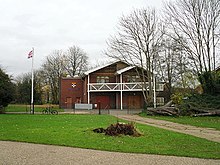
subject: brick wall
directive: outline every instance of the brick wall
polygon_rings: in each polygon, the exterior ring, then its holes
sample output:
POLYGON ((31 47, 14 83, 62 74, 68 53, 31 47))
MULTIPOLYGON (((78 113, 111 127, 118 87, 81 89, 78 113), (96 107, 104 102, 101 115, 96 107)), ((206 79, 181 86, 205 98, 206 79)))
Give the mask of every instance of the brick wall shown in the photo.
POLYGON ((73 108, 74 104, 77 102, 83 102, 83 80, 80 79, 82 78, 61 78, 60 83, 60 107, 63 108, 73 108))

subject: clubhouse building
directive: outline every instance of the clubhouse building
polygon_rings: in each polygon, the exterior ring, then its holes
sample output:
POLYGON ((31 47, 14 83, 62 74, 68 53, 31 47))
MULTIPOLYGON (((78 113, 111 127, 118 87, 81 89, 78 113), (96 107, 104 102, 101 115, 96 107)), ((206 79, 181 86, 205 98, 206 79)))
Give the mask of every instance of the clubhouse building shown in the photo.
MULTIPOLYGON (((68 77, 64 77, 60 79, 60 108, 72 109, 85 106, 85 107, 96 108, 97 104, 99 104, 101 109, 142 109, 144 106, 143 87, 143 83, 137 73, 136 68, 125 63, 121 61, 115 61, 107 64, 87 71, 80 77, 76 77, 72 78, 68 77)), ((156 105, 163 105, 166 101, 166 93, 164 89, 164 83, 156 83, 155 87, 156 101, 156 105)))

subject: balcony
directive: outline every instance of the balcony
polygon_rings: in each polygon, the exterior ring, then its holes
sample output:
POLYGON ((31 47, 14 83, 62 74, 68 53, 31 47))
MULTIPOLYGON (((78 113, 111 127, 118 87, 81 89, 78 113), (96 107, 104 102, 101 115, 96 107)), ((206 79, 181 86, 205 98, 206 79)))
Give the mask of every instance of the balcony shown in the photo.
MULTIPOLYGON (((117 91, 142 91, 143 89, 145 90, 149 90, 149 84, 147 83, 145 88, 143 82, 135 82, 133 83, 89 83, 89 92, 100 92, 117 91)), ((156 86, 156 91, 163 91, 164 86, 165 85, 161 83, 157 83, 156 86)), ((153 83, 152 84, 153 86, 153 83)))

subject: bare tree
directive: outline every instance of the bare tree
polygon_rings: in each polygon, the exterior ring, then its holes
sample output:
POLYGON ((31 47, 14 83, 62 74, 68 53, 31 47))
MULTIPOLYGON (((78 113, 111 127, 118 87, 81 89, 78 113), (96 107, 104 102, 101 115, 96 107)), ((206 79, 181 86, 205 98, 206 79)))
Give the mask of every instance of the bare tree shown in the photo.
POLYGON ((176 81, 178 72, 177 74, 176 63, 177 50, 177 46, 170 38, 166 38, 164 37, 160 47, 160 51, 158 52, 158 56, 155 65, 155 69, 153 70, 157 70, 157 74, 158 76, 161 80, 162 81, 166 82, 166 87, 168 90, 168 97, 170 98, 172 92, 172 88, 174 81, 176 81))
MULTIPOLYGON (((31 73, 24 73, 26 74, 22 74, 16 77, 14 81, 15 81, 16 87, 16 99, 17 103, 23 103, 27 104, 31 102, 30 100, 31 98, 31 73)), ((42 90, 42 81, 41 77, 39 77, 40 72, 37 70, 35 71, 34 72, 34 103, 37 104, 41 104, 42 102, 41 98, 42 90)))
POLYGON ((124 61, 133 66, 136 66, 142 70, 137 73, 143 78, 144 85, 144 89, 146 89, 146 86, 149 86, 149 91, 143 90, 143 93, 146 103, 152 102, 153 94, 152 84, 153 72, 153 68, 154 62, 162 36, 161 30, 160 30, 156 13, 154 9, 142 9, 140 10, 134 10, 130 15, 122 17, 119 24, 118 32, 116 36, 112 37, 108 40, 108 44, 107 55, 112 58, 119 60, 124 61))
POLYGON ((88 57, 86 53, 80 48, 76 46, 71 46, 73 47, 69 47, 69 48, 64 54, 64 67, 67 73, 72 77, 74 77, 76 75, 80 75, 87 70, 88 64, 88 57))
POLYGON ((194 67, 197 74, 214 70, 216 66, 216 45, 218 44, 220 36, 220 0, 179 0, 178 1, 167 3, 165 7, 166 15, 167 15, 166 20, 169 20, 169 25, 173 30, 175 35, 178 39, 178 41, 193 61, 194 67))
POLYGON ((61 50, 56 50, 51 53, 46 59, 42 66, 41 73, 43 75, 44 79, 44 86, 48 92, 50 88, 50 92, 46 95, 51 95, 50 101, 53 103, 58 103, 59 101, 59 82, 61 77, 64 77, 68 75, 72 77, 82 74, 82 72, 86 70, 88 62, 88 57, 84 51, 78 47, 76 46, 71 46, 66 52, 61 50))
POLYGON ((168 33, 166 30, 166 35, 163 36, 163 40, 160 47, 160 51, 158 53, 155 67, 157 67, 153 70, 157 70, 157 74, 161 81, 167 82, 166 83, 166 87, 168 91, 170 97, 173 91, 173 87, 180 87, 186 89, 186 88, 190 88, 192 87, 192 83, 191 81, 186 81, 186 79, 189 80, 189 77, 193 78, 194 72, 192 72, 193 69, 191 68, 190 63, 188 59, 188 56, 181 46, 177 41, 177 39, 170 38, 167 34, 168 33))
POLYGON ((51 99, 52 103, 58 103, 59 101, 59 81, 60 77, 64 75, 63 57, 63 51, 59 50, 55 50, 48 56, 47 57, 45 62, 43 63, 42 68, 45 81, 46 82, 50 85, 52 97, 51 99))

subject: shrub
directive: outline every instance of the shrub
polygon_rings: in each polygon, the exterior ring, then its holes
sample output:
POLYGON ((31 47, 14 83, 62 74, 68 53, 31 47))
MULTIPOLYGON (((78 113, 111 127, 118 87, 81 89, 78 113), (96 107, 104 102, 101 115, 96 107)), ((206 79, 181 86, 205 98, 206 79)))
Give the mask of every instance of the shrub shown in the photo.
POLYGON ((220 95, 215 96, 206 94, 198 95, 200 94, 195 94, 193 95, 188 97, 188 99, 182 101, 182 103, 177 107, 179 108, 181 113, 180 115, 190 115, 196 113, 198 113, 200 111, 207 110, 211 111, 213 110, 220 109, 220 95))
POLYGON ((1 104, 0 106, 0 114, 4 114, 5 113, 5 109, 1 104))
POLYGON ((215 95, 220 93, 220 75, 219 73, 207 71, 208 72, 204 72, 201 74, 199 74, 198 78, 200 83, 201 83, 204 93, 212 95, 215 95))
POLYGON ((179 105, 182 103, 184 95, 183 97, 183 94, 180 93, 176 93, 171 95, 171 99, 174 104, 179 105))

